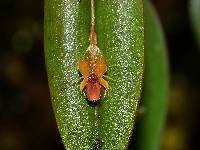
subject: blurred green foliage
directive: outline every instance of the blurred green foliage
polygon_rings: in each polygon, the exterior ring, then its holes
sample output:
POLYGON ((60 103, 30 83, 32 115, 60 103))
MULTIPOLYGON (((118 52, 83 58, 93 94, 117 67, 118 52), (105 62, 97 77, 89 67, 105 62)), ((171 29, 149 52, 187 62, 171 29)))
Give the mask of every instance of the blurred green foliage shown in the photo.
POLYGON ((199 45, 200 48, 200 1, 198 0, 191 0, 190 3, 190 8, 189 6, 190 10, 190 14, 191 24, 193 28, 194 35, 196 36, 196 40, 199 45))
POLYGON ((143 92, 141 101, 139 109, 140 114, 139 117, 139 122, 136 127, 135 139, 135 143, 133 143, 133 149, 140 150, 160 150, 161 139, 163 135, 164 126, 166 119, 167 107, 168 107, 167 103, 169 95, 169 74, 167 52, 163 31, 160 25, 159 19, 152 5, 148 1, 144 1, 145 3, 144 7, 145 31, 145 66, 144 81, 143 92))

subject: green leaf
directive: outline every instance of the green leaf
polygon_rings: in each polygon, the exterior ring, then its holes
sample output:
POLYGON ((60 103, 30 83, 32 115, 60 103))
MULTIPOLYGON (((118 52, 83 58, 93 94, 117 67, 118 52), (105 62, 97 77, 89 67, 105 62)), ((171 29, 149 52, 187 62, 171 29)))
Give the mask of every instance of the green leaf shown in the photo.
POLYGON ((101 0, 95 1, 95 17, 98 46, 102 51, 106 61, 107 67, 107 71, 106 75, 114 80, 108 80, 109 88, 96 107, 88 102, 85 96, 79 91, 80 82, 78 82, 79 74, 77 66, 79 60, 83 58, 85 52, 89 44, 90 10, 90 0, 45 0, 45 53, 47 70, 52 103, 59 130, 66 149, 93 149, 95 145, 100 145, 102 149, 124 149, 127 147, 134 123, 137 104, 140 97, 143 70, 144 56, 143 52, 144 46, 143 9, 142 0, 101 0))
POLYGON ((143 1, 145 2, 144 12, 145 28, 145 65, 144 82, 144 86, 141 103, 141 109, 143 113, 139 119, 139 123, 136 126, 136 134, 135 138, 134 149, 139 150, 160 150, 160 145, 162 133, 164 126, 167 108, 168 92, 169 85, 168 66, 168 62, 167 57, 165 40, 163 34, 161 26, 155 11, 151 4, 147 1, 143 1))
POLYGON ((200 0, 191 0, 190 3, 190 16, 192 25, 194 32, 195 35, 197 39, 197 42, 199 45, 200 48, 200 0))

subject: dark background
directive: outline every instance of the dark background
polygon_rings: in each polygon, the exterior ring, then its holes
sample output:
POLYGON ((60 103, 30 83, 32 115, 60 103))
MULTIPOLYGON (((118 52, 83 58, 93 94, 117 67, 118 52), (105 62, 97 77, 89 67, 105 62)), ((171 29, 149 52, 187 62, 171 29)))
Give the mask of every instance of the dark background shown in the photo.
MULTIPOLYGON (((39 0, 0 0, 0 150, 62 150, 64 149, 57 129, 51 106, 48 88, 44 61, 43 42, 43 1, 39 0)), ((170 82, 170 89, 169 108, 165 130, 162 141, 162 150, 189 150, 200 149, 200 120, 198 116, 200 113, 200 72, 199 68, 200 64, 200 51, 191 28, 189 13, 189 0, 152 0, 161 20, 165 33, 169 56, 171 81, 170 82)))

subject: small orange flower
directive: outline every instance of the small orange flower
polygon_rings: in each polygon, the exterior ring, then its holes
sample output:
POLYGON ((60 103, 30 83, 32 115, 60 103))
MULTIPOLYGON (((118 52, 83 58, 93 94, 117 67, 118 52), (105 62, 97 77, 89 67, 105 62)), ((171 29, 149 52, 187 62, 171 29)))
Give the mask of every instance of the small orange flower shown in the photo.
POLYGON ((108 89, 108 85, 107 81, 103 79, 103 75, 104 75, 107 69, 105 62, 105 61, 100 50, 97 46, 97 38, 95 30, 94 4, 94 0, 91 0, 91 19, 90 34, 89 38, 90 42, 90 44, 86 52, 86 56, 84 60, 79 61, 79 70, 83 77, 83 80, 80 85, 80 91, 82 92, 84 88, 88 99, 90 101, 96 101, 100 99, 101 93, 101 88, 103 87, 106 89, 108 89))
POLYGON ((96 56, 96 53, 91 52, 93 51, 89 51, 88 50, 86 59, 84 60, 79 61, 79 70, 83 77, 83 80, 80 85, 80 91, 82 92, 84 88, 88 99, 90 101, 95 101, 99 100, 101 95, 101 90, 103 86, 106 89, 108 89, 108 85, 107 81, 103 79, 103 75, 104 75, 107 69, 105 62, 105 61, 102 55, 98 56, 96 56))

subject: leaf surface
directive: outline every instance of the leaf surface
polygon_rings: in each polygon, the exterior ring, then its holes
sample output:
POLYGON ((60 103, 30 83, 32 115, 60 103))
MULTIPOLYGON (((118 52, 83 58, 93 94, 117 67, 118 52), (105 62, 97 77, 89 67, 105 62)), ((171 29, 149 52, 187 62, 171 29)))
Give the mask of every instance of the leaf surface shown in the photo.
POLYGON ((83 94, 79 91, 80 82, 78 82, 79 72, 77 67, 78 61, 82 59, 89 44, 90 12, 90 1, 86 0, 45 0, 45 53, 47 70, 52 103, 59 130, 66 149, 91 149, 100 145, 102 149, 126 149, 133 127, 137 105, 140 96, 142 79, 143 79, 144 47, 143 9, 142 0, 101 0, 95 2, 95 17, 98 46, 102 51, 106 61, 107 69, 106 75, 112 78, 112 80, 107 79, 109 84, 109 88, 99 102, 98 106, 91 105, 83 94))

